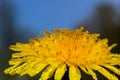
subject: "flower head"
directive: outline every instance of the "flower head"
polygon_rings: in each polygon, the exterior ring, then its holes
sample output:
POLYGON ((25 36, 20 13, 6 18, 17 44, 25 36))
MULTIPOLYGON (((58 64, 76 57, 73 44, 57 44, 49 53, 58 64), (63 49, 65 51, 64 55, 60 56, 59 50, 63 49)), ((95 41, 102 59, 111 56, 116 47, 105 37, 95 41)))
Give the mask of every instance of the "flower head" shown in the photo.
POLYGON ((16 45, 12 45, 11 44, 10 49, 18 52, 19 53, 14 53, 12 54, 12 58, 9 62, 9 65, 13 65, 12 66, 8 68, 3 72, 13 75, 18 74, 21 76, 27 74, 31 76, 35 76, 36 75, 40 72, 42 71, 42 76, 41 74, 40 80, 45 80, 49 79, 54 73, 54 80, 61 80, 67 70, 68 69, 69 71, 69 79, 72 80, 80 80, 81 78, 81 73, 79 69, 83 70, 86 73, 92 76, 94 80, 97 80, 97 77, 95 72, 93 71, 95 70, 99 72, 104 75, 104 76, 110 80, 118 80, 116 76, 115 76, 105 69, 106 68, 107 68, 117 74, 120 75, 120 70, 114 67, 114 65, 120 65, 120 55, 118 54, 113 54, 109 51, 117 44, 113 44, 112 46, 108 46, 107 42, 109 41, 106 39, 101 39, 99 38, 99 34, 91 34, 87 31, 83 31, 83 28, 79 28, 81 29, 72 30, 68 29, 56 29, 51 32, 45 31, 44 33, 44 37, 38 37, 29 41, 30 42, 25 44, 21 43, 17 43, 16 45), (69 69, 67 68, 68 65, 69 69))

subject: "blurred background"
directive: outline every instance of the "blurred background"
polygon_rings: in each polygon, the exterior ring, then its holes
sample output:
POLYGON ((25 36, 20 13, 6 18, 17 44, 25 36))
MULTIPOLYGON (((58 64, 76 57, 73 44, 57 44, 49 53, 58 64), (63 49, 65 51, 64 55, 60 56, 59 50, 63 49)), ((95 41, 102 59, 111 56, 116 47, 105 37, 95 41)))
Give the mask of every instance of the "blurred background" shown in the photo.
POLYGON ((49 31, 56 28, 66 28, 75 29, 81 27, 79 26, 84 26, 86 30, 88 30, 92 33, 99 33, 101 34, 101 38, 105 38, 107 37, 109 41, 109 45, 115 43, 119 44, 111 51, 115 53, 120 53, 120 8, 120 0, 0 0, 0 80, 37 80, 38 76, 31 78, 30 77, 26 75, 20 78, 17 75, 12 77, 3 73, 3 70, 8 67, 8 61, 10 58, 12 53, 9 49, 10 44, 14 44, 17 42, 25 43, 29 41, 29 39, 36 37, 40 32, 41 37, 42 35, 43 37, 43 31, 47 29, 49 31))

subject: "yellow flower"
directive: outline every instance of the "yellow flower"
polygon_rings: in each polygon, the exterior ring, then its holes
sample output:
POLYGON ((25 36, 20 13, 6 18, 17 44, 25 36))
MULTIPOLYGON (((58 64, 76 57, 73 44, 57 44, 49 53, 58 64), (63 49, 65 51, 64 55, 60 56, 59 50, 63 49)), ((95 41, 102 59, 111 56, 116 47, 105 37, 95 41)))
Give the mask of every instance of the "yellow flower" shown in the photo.
POLYGON ((38 37, 29 41, 30 42, 25 44, 21 43, 17 43, 16 45, 12 45, 11 44, 10 49, 15 51, 17 52, 12 54, 12 58, 9 62, 9 66, 10 65, 12 66, 8 68, 3 72, 13 75, 18 74, 21 76, 27 74, 31 76, 35 76, 36 75, 40 72, 42 72, 40 79, 41 80, 45 80, 49 79, 54 73, 54 80, 61 80, 68 68, 69 72, 69 80, 80 80, 82 75, 80 69, 84 71, 86 73, 92 76, 94 80, 98 80, 97 77, 96 72, 95 74, 94 70, 99 72, 104 75, 104 76, 110 80, 118 80, 118 79, 115 75, 110 73, 106 68, 107 68, 117 74, 120 75, 120 70, 114 67, 114 65, 120 65, 120 54, 113 54, 109 51, 117 44, 113 44, 112 46, 108 46, 107 42, 109 41, 106 39, 101 39, 99 38, 99 34, 91 34, 87 31, 83 31, 83 26, 82 28, 74 30, 66 29, 56 29, 51 32, 45 31, 44 33, 44 37, 38 37))

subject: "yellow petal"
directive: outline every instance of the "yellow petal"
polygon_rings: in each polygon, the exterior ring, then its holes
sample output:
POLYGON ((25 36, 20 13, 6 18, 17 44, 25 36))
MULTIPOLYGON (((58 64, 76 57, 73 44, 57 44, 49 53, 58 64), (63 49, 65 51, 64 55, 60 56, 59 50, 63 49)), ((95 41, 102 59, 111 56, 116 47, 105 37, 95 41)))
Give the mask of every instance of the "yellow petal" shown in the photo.
POLYGON ((112 74, 110 73, 105 69, 99 66, 96 65, 92 67, 95 71, 96 70, 102 74, 107 78, 110 80, 118 80, 118 78, 112 74))
POLYGON ((118 44, 114 44, 110 46, 109 45, 109 50, 110 50, 118 44))
POLYGON ((74 66, 70 66, 69 69, 69 79, 72 80, 80 80, 81 78, 81 74, 79 69, 77 68, 79 67, 74 66))
POLYGON ((45 68, 45 72, 44 70, 41 76, 40 80, 46 80, 50 78, 53 74, 56 68, 56 66, 49 66, 46 70, 45 68))
POLYGON ((80 66, 80 67, 84 72, 88 74, 88 72, 85 67, 80 66))
POLYGON ((18 61, 18 63, 17 61, 15 65, 4 70, 4 73, 6 74, 10 73, 8 74, 15 75, 16 74, 15 70, 17 69, 15 69, 21 62, 18 61))
POLYGON ((33 76, 40 72, 47 64, 39 64, 39 62, 37 61, 32 61, 34 62, 30 61, 32 62, 27 64, 23 67, 25 68, 22 68, 22 70, 23 72, 19 75, 22 76, 26 74, 30 74, 28 75, 33 76), (36 66, 37 66, 37 67, 36 68, 36 66), (39 66, 39 67, 38 68, 38 66, 39 66))
POLYGON ((27 70, 29 71, 25 71, 31 76, 33 76, 42 71, 47 65, 48 64, 38 64, 34 67, 35 69, 34 70, 30 68, 30 69, 27 70))
POLYGON ((61 80, 66 70, 67 70, 66 65, 66 64, 63 65, 58 67, 56 70, 54 79, 57 80, 61 80))
POLYGON ((26 67, 29 63, 28 61, 27 63, 23 63, 22 65, 17 66, 14 70, 17 74, 21 74, 23 71, 24 67, 26 67))
POLYGON ((119 75, 120 75, 120 70, 116 68, 113 66, 105 65, 104 67, 108 68, 109 69, 115 73, 119 75))
POLYGON ((14 53, 13 55, 12 53, 12 58, 18 58, 26 56, 27 55, 25 55, 18 53, 14 53))
POLYGON ((98 80, 96 75, 94 71, 91 69, 87 68, 88 72, 93 78, 94 80, 98 80))
POLYGON ((80 67, 84 72, 92 76, 94 80, 98 80, 95 72, 91 69, 87 68, 87 71, 85 67, 80 67))
POLYGON ((19 63, 19 64, 23 62, 21 61, 24 59, 12 59, 9 61, 9 65, 15 65, 19 63))

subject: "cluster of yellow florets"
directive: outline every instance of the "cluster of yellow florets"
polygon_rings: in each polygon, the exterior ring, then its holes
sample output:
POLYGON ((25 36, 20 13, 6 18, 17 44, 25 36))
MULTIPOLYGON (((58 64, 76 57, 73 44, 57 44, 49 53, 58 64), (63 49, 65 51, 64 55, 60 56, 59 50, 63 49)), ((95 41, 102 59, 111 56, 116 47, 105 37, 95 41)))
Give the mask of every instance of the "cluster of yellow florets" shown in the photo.
POLYGON ((16 45, 12 45, 11 44, 10 49, 16 51, 21 51, 18 53, 14 53, 12 54, 12 58, 9 62, 10 66, 11 64, 12 66, 6 69, 5 72, 11 74, 11 75, 18 74, 21 76, 27 74, 31 76, 33 76, 44 70, 41 75, 40 80, 45 80, 49 79, 55 72, 54 79, 57 80, 61 80, 67 70, 66 66, 70 67, 69 68, 69 79, 72 80, 80 80, 81 78, 81 73, 79 69, 79 68, 88 74, 92 76, 94 80, 98 80, 97 79, 96 73, 92 70, 96 70, 102 74, 110 80, 118 80, 118 78, 109 72, 104 68, 100 66, 103 66, 111 70, 117 74, 120 75, 120 70, 114 67, 114 65, 120 65, 120 55, 118 54, 113 54, 109 51, 116 45, 114 43, 112 46, 108 46, 107 41, 108 43, 107 39, 99 39, 99 34, 91 34, 87 31, 83 31, 83 28, 79 28, 81 29, 72 30, 68 29, 58 29, 54 30, 51 32, 45 31, 44 34, 45 34, 43 38, 41 37, 35 38, 37 39, 31 39, 28 44, 27 42, 26 44, 18 43, 16 45))

